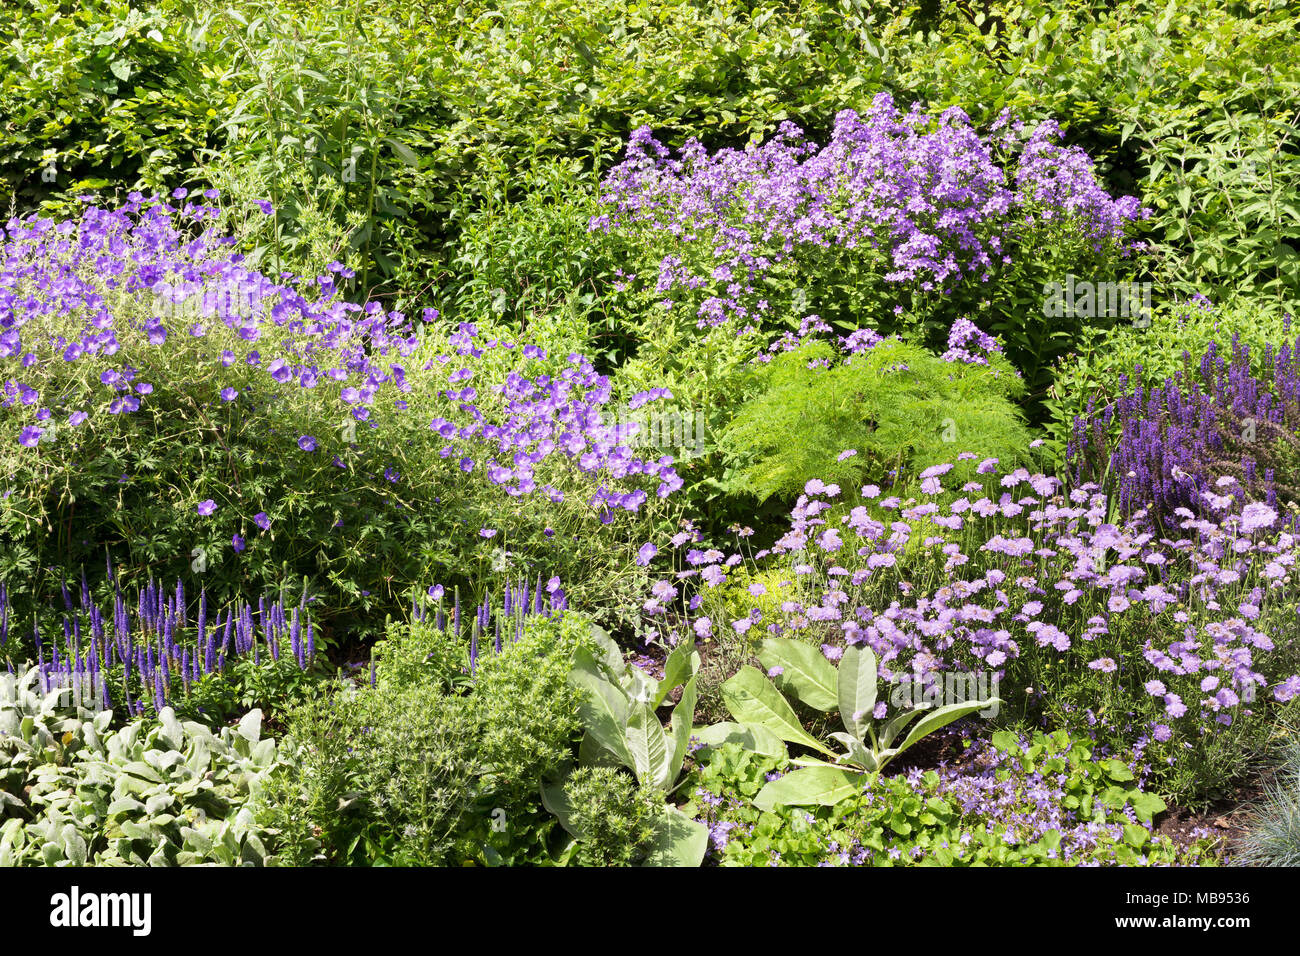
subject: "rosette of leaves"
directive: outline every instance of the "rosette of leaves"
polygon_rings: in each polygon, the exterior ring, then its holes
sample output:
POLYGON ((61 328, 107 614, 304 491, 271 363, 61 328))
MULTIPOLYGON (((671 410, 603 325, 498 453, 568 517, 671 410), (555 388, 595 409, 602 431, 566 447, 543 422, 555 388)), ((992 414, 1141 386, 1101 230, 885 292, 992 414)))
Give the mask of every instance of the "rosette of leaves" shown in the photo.
POLYGON ((968 714, 1001 702, 996 698, 951 704, 932 709, 928 703, 896 714, 877 729, 874 715, 877 707, 877 660, 869 647, 847 646, 837 669, 812 645, 786 638, 768 638, 760 647, 759 660, 778 675, 775 684, 748 664, 722 686, 724 702, 736 721, 696 731, 696 737, 714 746, 729 742, 752 746, 759 752, 772 754, 778 741, 797 744, 831 759, 802 757, 790 761, 802 768, 766 785, 753 800, 756 807, 769 810, 779 806, 833 805, 862 791, 864 784, 875 780, 894 759, 931 733, 968 714), (793 694, 802 704, 822 714, 838 711, 845 729, 828 735, 844 749, 839 753, 808 733, 782 691, 793 694))
MULTIPOLYGON (((701 659, 693 644, 680 644, 668 656, 662 681, 626 664, 622 652, 603 629, 591 627, 598 653, 583 649, 576 651, 569 683, 585 692, 579 715, 586 730, 578 755, 582 766, 624 767, 631 770, 642 790, 666 795, 675 790, 689 746, 696 695, 695 682, 701 659), (660 722, 657 711, 676 687, 682 687, 681 697, 673 708, 668 730, 660 722)), ((641 865, 652 866, 699 866, 708 845, 708 830, 667 802, 653 824, 654 832, 641 865)), ((571 789, 563 782, 542 784, 542 802, 577 842, 596 839, 570 801, 571 789)), ((573 846, 564 852, 572 856, 573 846)))
POLYGON ((222 728, 218 735, 200 723, 179 721, 170 707, 153 719, 140 719, 111 732, 112 711, 93 712, 68 704, 69 689, 39 693, 35 668, 20 677, 0 676, 0 866, 43 865, 264 865, 272 861, 268 846, 271 834, 256 825, 249 803, 267 774, 279 763, 274 739, 261 739, 261 711, 250 711, 235 728, 222 728))

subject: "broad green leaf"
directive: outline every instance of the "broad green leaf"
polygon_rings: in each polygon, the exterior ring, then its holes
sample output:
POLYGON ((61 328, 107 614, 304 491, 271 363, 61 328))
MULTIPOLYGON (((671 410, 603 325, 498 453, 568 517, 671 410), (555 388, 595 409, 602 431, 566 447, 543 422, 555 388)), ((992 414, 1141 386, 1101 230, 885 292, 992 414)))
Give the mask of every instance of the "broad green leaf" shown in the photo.
POLYGON ((811 805, 832 806, 862 792, 866 779, 862 774, 836 767, 826 766, 811 766, 791 772, 765 785, 752 801, 757 809, 770 811, 779 806, 807 806, 811 805))
POLYGON ((1162 812, 1168 808, 1165 801, 1156 794, 1142 792, 1132 793, 1129 801, 1133 807, 1136 815, 1141 822, 1149 824, 1155 814, 1162 812))
POLYGON ((805 705, 820 712, 833 711, 838 703, 836 670, 818 648, 808 643, 787 638, 767 638, 761 645, 758 656, 763 665, 770 670, 775 667, 782 667, 782 673, 773 679, 780 689, 791 692, 805 705))
POLYGON ((654 836, 646 859, 642 865, 649 867, 697 867, 701 865, 708 847, 708 827, 690 818, 676 807, 668 805, 656 823, 654 836))
POLYGON ((869 647, 852 645, 845 649, 839 666, 838 681, 838 703, 845 730, 861 740, 872 722, 877 694, 877 665, 874 653, 869 647))
POLYGON ((628 721, 628 702, 622 690, 597 673, 595 664, 587 654, 587 661, 581 660, 586 652, 579 652, 575 665, 569 675, 570 684, 585 692, 579 715, 588 730, 604 748, 617 757, 624 766, 636 769, 628 749, 625 732, 628 721))
POLYGON ((583 735, 579 748, 578 763, 584 766, 596 766, 617 767, 626 765, 617 756, 613 754, 601 744, 594 734, 589 731, 583 735))
POLYGON ((689 643, 684 642, 677 645, 665 660, 664 678, 660 682, 654 701, 656 707, 661 706, 672 689, 688 680, 690 676, 696 673, 700 664, 700 657, 693 642, 689 643))
POLYGON ((895 754, 901 754, 916 742, 931 733, 969 714, 1002 702, 998 697, 982 701, 970 701, 941 707, 923 717, 911 731, 900 746, 896 749, 895 754))
MULTIPOLYGON (((599 648, 599 655, 596 659, 614 680, 621 679, 626 672, 626 664, 622 653, 617 645, 603 628, 593 624, 590 628, 590 633, 599 648)), ((579 655, 585 654, 585 651, 580 651, 579 655)))
POLYGON ((569 833, 577 839, 581 839, 583 835, 576 830, 572 822, 572 809, 565 793, 564 780, 553 783, 543 783, 540 789, 541 800, 545 809, 556 817, 565 831, 569 833))
POLYGON ((923 714, 931 705, 923 704, 917 708, 899 713, 889 720, 879 735, 879 744, 883 749, 891 746, 898 735, 910 722, 923 714))
POLYGON ((876 756, 867 748, 862 740, 844 732, 834 732, 829 735, 844 745, 847 753, 839 759, 841 763, 849 763, 869 772, 873 772, 878 769, 879 762, 876 756))
POLYGON ((239 722, 237 732, 251 744, 256 744, 260 738, 262 714, 261 709, 254 709, 245 715, 239 722))
POLYGON ((642 787, 663 787, 669 764, 668 741, 662 725, 649 702, 642 701, 633 704, 630 710, 626 730, 626 748, 632 759, 632 767, 642 787))
POLYGON ((734 743, 752 752, 784 759, 788 756, 787 748, 782 740, 770 728, 759 725, 747 725, 731 722, 725 722, 705 727, 693 728, 692 735, 707 747, 720 747, 727 743, 734 743))
POLYGON ((728 710, 739 723, 767 727, 783 740, 814 749, 833 757, 834 753, 806 732, 788 703, 776 688, 755 668, 746 664, 739 672, 722 685, 721 691, 728 710))
POLYGON ((696 679, 693 674, 688 680, 678 703, 673 709, 670 722, 672 733, 672 750, 669 760, 668 772, 663 784, 664 789, 671 789, 680 773, 688 750, 697 696, 696 687, 696 679))

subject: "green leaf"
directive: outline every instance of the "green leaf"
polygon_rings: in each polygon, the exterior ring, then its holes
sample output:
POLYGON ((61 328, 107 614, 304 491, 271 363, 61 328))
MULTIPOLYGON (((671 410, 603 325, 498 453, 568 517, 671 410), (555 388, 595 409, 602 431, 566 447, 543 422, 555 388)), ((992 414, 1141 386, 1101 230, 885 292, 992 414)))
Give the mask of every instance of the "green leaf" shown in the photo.
POLYGON ((666 788, 665 778, 669 768, 668 742, 663 727, 649 702, 641 701, 633 704, 630 710, 626 730, 626 748, 632 759, 632 767, 642 787, 666 788))
POLYGON ((869 647, 851 645, 845 649, 839 666, 838 681, 838 702, 841 716, 845 729, 856 738, 862 739, 871 724, 877 696, 877 665, 874 653, 869 647))
POLYGON ((589 731, 583 735, 579 748, 578 763, 585 766, 601 766, 614 767, 627 766, 624 762, 602 745, 596 737, 589 731))
POLYGON ((86 841, 78 832, 74 824, 68 823, 62 831, 62 843, 64 855, 71 864, 78 867, 85 866, 87 859, 88 847, 86 841))
POLYGON ((661 816, 656 820, 654 836, 646 859, 642 865, 649 867, 697 867, 701 865, 708 847, 708 828, 699 822, 692 819, 676 807, 668 805, 661 816))
POLYGON ((879 745, 883 748, 889 748, 900 732, 913 720, 925 713, 930 705, 923 704, 914 709, 900 712, 891 718, 879 734, 879 745))
POLYGON ((253 709, 243 716, 239 722, 237 732, 251 744, 256 744, 260 738, 262 714, 261 709, 253 709))
POLYGON ((724 722, 706 727, 695 727, 691 734, 707 747, 720 747, 727 743, 734 743, 754 753, 785 759, 788 755, 787 748, 781 739, 769 728, 759 725, 747 725, 731 722, 724 722))
POLYGON ((911 731, 900 746, 894 752, 893 756, 899 755, 916 742, 933 732, 969 714, 1002 702, 997 697, 986 700, 947 705, 939 708, 923 717, 911 731))
POLYGON ((1140 848, 1146 843, 1149 837, 1149 833, 1145 828, 1138 825, 1127 823, 1123 825, 1124 840, 1129 844, 1135 848, 1140 848))
POLYGON ((1142 792, 1138 792, 1131 795, 1130 802, 1139 820, 1144 823, 1151 823, 1153 816, 1166 810, 1167 806, 1164 800, 1156 794, 1142 792))
POLYGON ((1134 775, 1125 763, 1119 760, 1113 758, 1107 761, 1106 766, 1107 772, 1110 778, 1118 782, 1123 782, 1130 781, 1135 779, 1134 775))
POLYGON ((613 684, 601 674, 595 661, 584 650, 575 654, 575 662, 568 679, 573 686, 586 692, 580 708, 580 716, 589 733, 624 765, 631 769, 636 769, 625 736, 629 715, 629 703, 622 689, 613 684))
POLYGON ((835 754, 805 731, 788 703, 776 688, 755 668, 746 664, 739 672, 722 685, 721 691, 728 710, 738 722, 766 727, 783 740, 814 749, 833 757, 835 754))
POLYGON ((661 705, 673 688, 684 682, 699 669, 700 657, 693 642, 689 643, 684 642, 678 644, 668 656, 665 662, 664 677, 660 682, 653 702, 656 707, 661 705))
POLYGON ((670 722, 672 733, 672 752, 669 758, 668 772, 663 784, 665 789, 670 789, 679 775, 688 751, 692 725, 697 696, 696 687, 696 679, 693 674, 686 684, 679 702, 673 709, 670 722))
POLYGON ((781 690, 794 693, 799 700, 812 709, 822 712, 834 711, 838 700, 835 668, 816 647, 806 642, 783 638, 768 638, 762 642, 758 655, 765 668, 781 667, 783 672, 773 680, 781 690))
POLYGON ((420 161, 418 155, 406 145, 391 137, 386 137, 385 140, 391 147, 398 157, 410 167, 418 169, 420 166, 420 161))
POLYGON ((791 772, 777 780, 767 783, 754 799, 754 806, 761 810, 771 811, 780 806, 805 806, 814 805, 831 806, 862 792, 866 779, 862 774, 832 766, 812 766, 791 772))
MULTIPOLYGON (((592 624, 589 632, 600 650, 601 656, 596 660, 609 675, 612 679, 619 679, 626 673, 626 665, 622 652, 606 631, 597 625, 592 624)), ((580 656, 586 652, 579 651, 580 656)))

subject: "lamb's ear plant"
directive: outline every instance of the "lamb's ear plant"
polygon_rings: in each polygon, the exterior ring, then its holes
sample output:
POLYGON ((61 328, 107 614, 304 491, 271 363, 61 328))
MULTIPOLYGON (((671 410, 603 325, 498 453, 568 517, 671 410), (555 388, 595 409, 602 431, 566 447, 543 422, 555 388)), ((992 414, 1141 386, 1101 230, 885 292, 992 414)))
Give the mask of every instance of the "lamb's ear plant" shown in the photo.
MULTIPOLYGON (((701 659, 693 644, 679 644, 667 657, 663 680, 656 680, 635 667, 628 667, 619 648, 602 628, 592 626, 597 653, 582 649, 576 653, 569 683, 586 693, 579 713, 586 732, 579 750, 579 763, 584 766, 622 766, 632 771, 641 789, 667 795, 676 788, 689 744, 696 698, 695 682, 701 659), (681 698, 673 708, 669 729, 661 724, 656 712, 674 688, 682 687, 681 698)), ((667 803, 655 824, 656 831, 645 866, 699 866, 709 842, 707 828, 686 816, 673 805, 667 803)), ((542 800, 547 809, 558 817, 563 827, 579 841, 588 837, 576 826, 565 793, 564 782, 542 784, 542 800)))
POLYGON ((777 685, 748 664, 722 686, 723 699, 739 726, 727 734, 748 733, 765 739, 767 732, 786 742, 806 747, 832 760, 807 757, 792 760, 801 768, 767 784, 755 797, 755 807, 768 810, 784 805, 832 805, 862 790, 865 785, 875 780, 891 761, 927 735, 968 714, 1001 703, 997 698, 950 704, 930 710, 929 703, 896 714, 878 728, 876 718, 878 675, 875 654, 865 646, 847 646, 837 669, 810 644, 786 638, 768 638, 760 648, 759 659, 776 677, 777 685), (825 713, 838 709, 844 728, 828 735, 845 749, 840 754, 806 732, 782 690, 791 693, 808 708, 825 713), (896 744, 906 728, 919 718, 909 732, 896 744))

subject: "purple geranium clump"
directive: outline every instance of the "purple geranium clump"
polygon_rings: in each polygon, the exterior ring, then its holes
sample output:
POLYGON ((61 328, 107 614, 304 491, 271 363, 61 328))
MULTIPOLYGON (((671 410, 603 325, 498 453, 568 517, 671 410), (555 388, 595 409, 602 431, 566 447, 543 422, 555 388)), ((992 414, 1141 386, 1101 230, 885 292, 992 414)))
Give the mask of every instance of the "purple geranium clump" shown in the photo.
MULTIPOLYGON (((32 217, 8 222, 0 238, 0 402, 17 447, 38 449, 49 429, 38 424, 53 414, 40 401, 70 406, 69 425, 80 426, 91 416, 133 414, 158 397, 153 385, 136 381, 151 350, 186 350, 187 361, 210 362, 217 381, 207 401, 223 403, 289 389, 327 390, 354 422, 380 427, 379 407, 409 413, 413 382, 404 364, 421 341, 403 313, 384 311, 377 301, 359 305, 341 299, 332 281, 309 285, 310 297, 245 267, 216 227, 217 208, 187 203, 181 208, 134 192, 120 209, 87 208, 79 220, 60 222, 32 217), (77 362, 105 366, 73 395, 50 375, 77 362), (167 335, 169 324, 183 324, 190 336, 167 335), (209 351, 193 342, 225 339, 209 351)), ((651 493, 663 498, 682 486, 669 458, 638 459, 601 414, 613 388, 585 356, 571 355, 548 362, 544 348, 481 336, 475 325, 461 324, 449 337, 456 356, 437 356, 446 370, 445 410, 429 424, 447 459, 457 447, 466 449, 454 458, 465 472, 476 471, 511 495, 542 495, 559 502, 566 494, 555 482, 576 472, 591 477, 588 503, 603 513, 638 511, 651 493), (477 368, 491 352, 504 353, 512 368, 502 384, 483 385, 477 368), (556 455, 560 465, 543 474, 542 463, 556 455)), ((315 451, 321 439, 303 433, 296 441, 302 451, 315 451)), ((651 389, 637 396, 637 404, 669 396, 667 389, 651 389)), ((392 465, 377 469, 389 482, 401 480, 392 465)), ((346 277, 351 273, 335 262, 329 269, 346 277)), ((425 321, 437 318, 436 310, 425 309, 425 321)), ((439 375, 432 360, 422 370, 439 375)))

